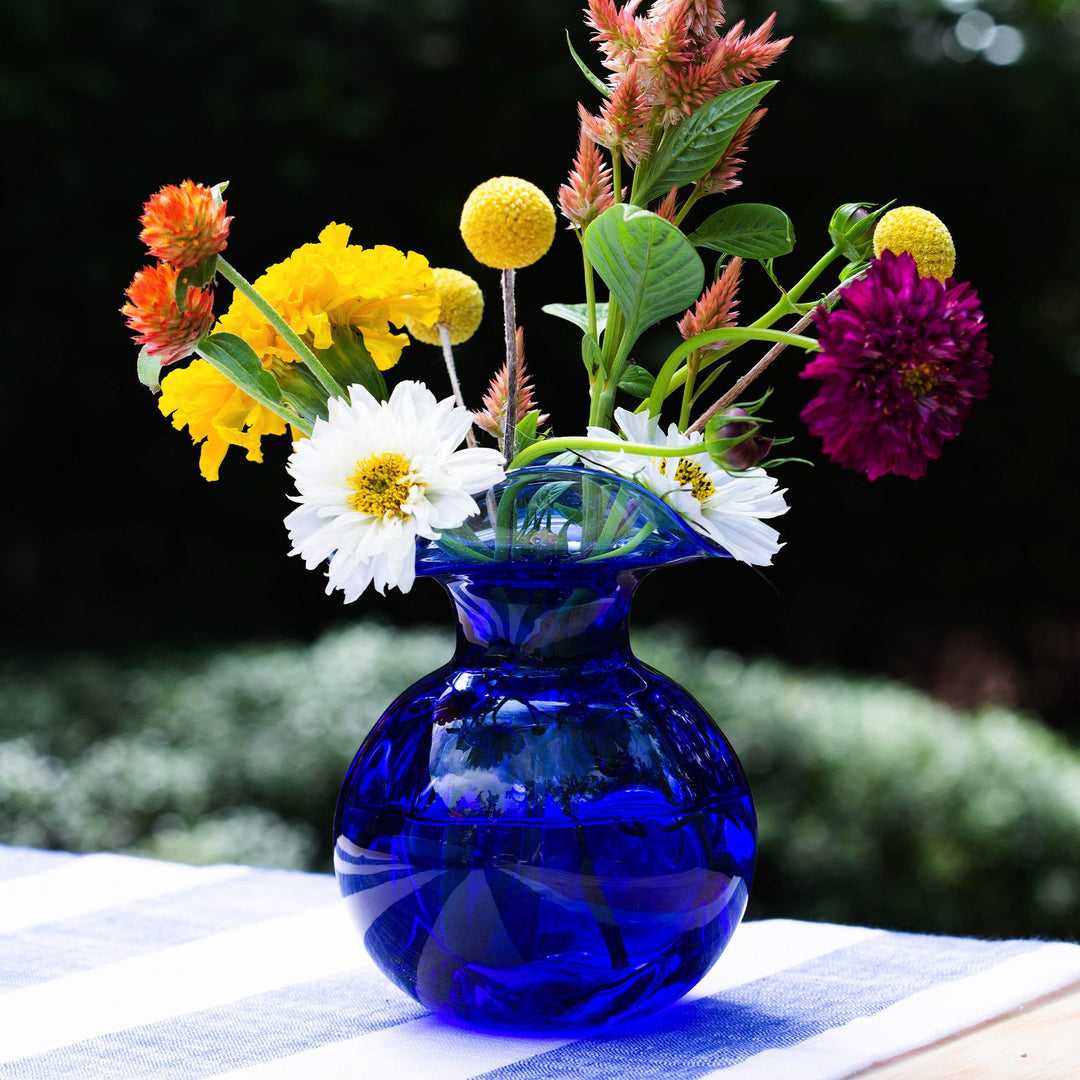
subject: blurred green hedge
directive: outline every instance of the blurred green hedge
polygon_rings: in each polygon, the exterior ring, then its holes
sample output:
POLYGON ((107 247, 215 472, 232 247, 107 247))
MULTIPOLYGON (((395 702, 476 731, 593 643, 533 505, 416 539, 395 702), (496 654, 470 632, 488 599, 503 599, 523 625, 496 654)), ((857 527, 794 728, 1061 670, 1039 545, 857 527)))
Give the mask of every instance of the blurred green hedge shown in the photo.
MULTIPOLYGON (((995 935, 1075 937, 1080 911, 1080 752, 1030 717, 998 710, 962 715, 895 684, 808 673, 702 649, 662 626, 637 636, 638 654, 685 684, 708 708, 735 746, 750 776, 760 815, 761 846, 750 914, 827 919, 927 931, 995 935)), ((446 661, 452 645, 448 634, 363 624, 306 646, 247 647, 209 658, 172 659, 131 667, 91 658, 58 662, 33 673, 9 671, 0 676, 0 842, 80 851, 110 849, 194 862, 226 861, 327 870, 336 790, 358 744, 384 707, 413 679, 446 661)))

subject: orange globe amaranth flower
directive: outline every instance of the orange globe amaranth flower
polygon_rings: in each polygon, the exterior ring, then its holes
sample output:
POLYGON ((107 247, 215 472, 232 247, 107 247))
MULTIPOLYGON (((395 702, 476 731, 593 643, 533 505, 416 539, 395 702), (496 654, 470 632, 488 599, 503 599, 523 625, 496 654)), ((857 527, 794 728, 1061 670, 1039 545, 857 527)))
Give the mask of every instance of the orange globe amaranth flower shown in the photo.
POLYGON ((442 345, 439 324, 447 327, 450 345, 458 345, 472 337, 481 322, 484 306, 483 295, 476 281, 461 271, 449 268, 433 268, 432 273, 433 284, 439 300, 439 312, 437 324, 430 326, 413 318, 406 322, 406 329, 416 341, 433 345, 442 345))
POLYGON ((499 269, 518 269, 532 264, 547 252, 554 238, 556 222, 554 208, 545 194, 536 186, 520 178, 501 176, 484 182, 472 191, 463 208, 460 221, 460 233, 471 254, 482 264, 499 269))
POLYGON ((196 266, 226 248, 231 218, 225 215, 226 204, 213 189, 186 179, 182 184, 165 186, 146 202, 140 220, 143 226, 140 237, 154 257, 166 262, 181 270, 196 266))
POLYGON ((192 354, 197 342, 208 333, 213 321, 213 293, 210 289, 188 288, 183 309, 178 305, 175 295, 178 271, 168 263, 160 263, 137 272, 126 292, 129 301, 120 309, 134 335, 136 342, 144 347, 146 354, 165 367, 192 354))
POLYGON ((955 247, 949 230, 936 215, 919 207, 905 206, 891 209, 878 221, 873 234, 874 255, 880 259, 886 250, 898 255, 908 252, 914 259, 920 277, 932 277, 943 283, 953 276, 955 265, 955 247))

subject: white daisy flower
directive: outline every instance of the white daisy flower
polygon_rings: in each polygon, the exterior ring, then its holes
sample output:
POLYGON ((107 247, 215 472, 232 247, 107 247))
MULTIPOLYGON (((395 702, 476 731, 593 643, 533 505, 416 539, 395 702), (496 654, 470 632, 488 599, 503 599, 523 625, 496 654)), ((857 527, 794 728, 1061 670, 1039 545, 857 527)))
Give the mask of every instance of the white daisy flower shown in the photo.
MULTIPOLYGON (((762 520, 782 515, 788 508, 783 497, 785 491, 776 489, 776 481, 760 467, 730 473, 703 453, 682 457, 651 457, 627 452, 589 451, 588 458, 621 475, 629 477, 654 493, 698 530, 728 551, 734 558, 750 564, 768 565, 781 546, 778 532, 762 520)), ((658 418, 618 408, 613 415, 624 437, 634 443, 676 448, 699 443, 704 436, 691 439, 672 424, 665 435, 659 429, 658 418)), ((588 436, 606 440, 619 438, 613 431, 590 426, 588 436)))
POLYGON ((505 478, 501 454, 497 449, 476 448, 458 449, 472 422, 470 413, 448 398, 439 402, 421 382, 401 382, 383 404, 358 384, 349 388, 350 401, 330 397, 327 420, 317 420, 310 438, 297 441, 287 467, 299 493, 291 498, 301 505, 284 519, 293 545, 290 554, 300 555, 310 570, 329 560, 327 594, 341 588, 346 603, 354 600, 371 584, 382 594, 389 585, 407 593, 415 580, 415 545, 418 537, 438 540, 440 529, 454 529, 479 510, 473 496, 505 478))

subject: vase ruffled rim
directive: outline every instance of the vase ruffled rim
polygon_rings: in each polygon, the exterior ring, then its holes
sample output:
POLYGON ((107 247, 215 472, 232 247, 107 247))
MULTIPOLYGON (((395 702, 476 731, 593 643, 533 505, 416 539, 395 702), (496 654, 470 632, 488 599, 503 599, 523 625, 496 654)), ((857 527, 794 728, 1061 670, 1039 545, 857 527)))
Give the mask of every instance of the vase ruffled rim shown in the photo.
POLYGON ((623 475, 579 465, 540 465, 517 468, 490 491, 475 496, 480 511, 457 529, 443 530, 438 540, 422 539, 417 542, 416 575, 425 576, 502 572, 507 565, 562 574, 575 567, 585 570, 641 570, 708 557, 730 557, 730 553, 694 528, 654 493, 623 475))

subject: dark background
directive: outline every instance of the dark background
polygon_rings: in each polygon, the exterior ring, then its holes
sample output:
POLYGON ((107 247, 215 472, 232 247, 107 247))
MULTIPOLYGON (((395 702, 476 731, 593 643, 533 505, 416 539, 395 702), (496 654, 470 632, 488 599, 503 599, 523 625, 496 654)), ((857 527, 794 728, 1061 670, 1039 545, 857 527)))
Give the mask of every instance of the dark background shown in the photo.
MULTIPOLYGON (((0 583, 0 646, 18 665, 73 651, 192 650, 249 639, 311 639, 332 625, 371 614, 393 622, 446 621, 448 610, 431 581, 404 597, 366 596, 347 609, 287 552, 284 439, 256 466, 231 450, 218 484, 202 482, 188 434, 174 432, 135 377, 136 353, 118 312, 126 285, 145 260, 136 222, 144 199, 166 182, 229 180, 230 261, 252 278, 335 220, 354 226, 354 243, 389 243, 475 275, 487 293, 489 319, 458 355, 467 397, 475 403, 502 353, 496 272, 474 265, 455 229, 460 206, 474 184, 499 173, 527 177, 554 197, 577 144, 576 102, 597 103, 566 52, 565 31, 598 70, 576 0, 516 5, 492 0, 194 0, 175 6, 141 0, 37 0, 0 11, 0 84, 7 281, 0 306, 0 438, 5 468, 0 583)), ((796 377, 797 355, 779 363, 770 417, 816 467, 785 466, 791 511, 780 523, 787 545, 764 575, 732 562, 663 571, 642 587, 638 616, 688 622, 706 644, 901 677, 959 705, 993 701, 1032 709, 1080 736, 1080 570, 1076 559, 1080 336, 1080 230, 1073 201, 1079 188, 1080 12, 1077 3, 980 2, 983 12, 1023 34, 1024 54, 1005 65, 958 43, 971 28, 970 3, 795 0, 780 8, 777 31, 796 40, 767 76, 780 78, 732 199, 776 203, 792 216, 800 244, 777 269, 791 283, 825 250, 828 215, 840 202, 897 200, 930 208, 949 224, 959 249, 957 276, 975 282, 987 314, 994 360, 991 395, 921 482, 888 477, 871 484, 824 461, 797 419, 813 389, 796 377)), ((585 391, 574 331, 539 312, 543 302, 581 299, 577 244, 561 232, 551 255, 519 276, 518 308, 540 401, 563 434, 583 426, 585 391)), ((424 379, 443 392, 438 350, 412 345, 394 374, 424 379)), ((748 274, 741 310, 751 318, 771 298, 748 274)), ((755 27, 773 8, 754 2, 728 10, 755 27)))

